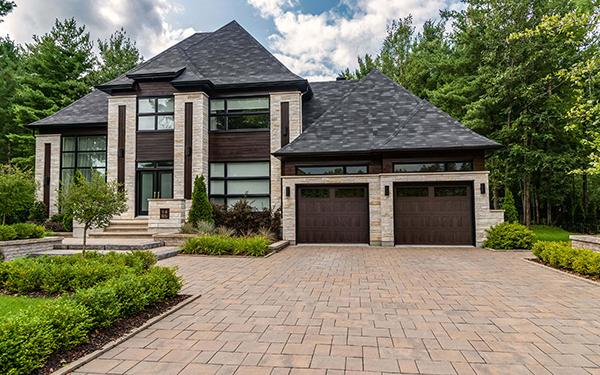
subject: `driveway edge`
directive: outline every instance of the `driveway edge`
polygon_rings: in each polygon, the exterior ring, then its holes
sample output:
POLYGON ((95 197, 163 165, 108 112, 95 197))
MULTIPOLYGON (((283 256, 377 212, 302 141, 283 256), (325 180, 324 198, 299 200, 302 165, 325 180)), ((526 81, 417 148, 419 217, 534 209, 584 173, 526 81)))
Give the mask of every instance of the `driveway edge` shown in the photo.
POLYGON ((566 276, 583 281, 596 286, 600 286, 600 283, 596 281, 588 279, 584 277, 573 274, 548 266, 544 264, 532 261, 531 259, 535 259, 533 258, 521 258, 521 260, 528 263, 528 264, 532 264, 552 271, 556 273, 559 273, 566 276))
POLYGON ((199 294, 188 298, 161 314, 150 319, 140 326, 128 333, 108 343, 103 347, 76 360, 52 373, 51 375, 65 375, 70 373, 97 358, 101 355, 127 340, 141 331, 181 309, 201 297, 202 295, 199 294))

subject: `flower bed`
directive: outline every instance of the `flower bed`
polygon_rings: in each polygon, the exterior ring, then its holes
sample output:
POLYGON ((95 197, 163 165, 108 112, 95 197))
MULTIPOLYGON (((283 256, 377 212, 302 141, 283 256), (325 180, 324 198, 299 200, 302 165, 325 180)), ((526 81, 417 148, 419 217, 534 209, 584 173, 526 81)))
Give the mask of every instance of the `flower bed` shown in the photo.
POLYGON ((539 241, 533 247, 532 252, 542 263, 555 268, 571 271, 584 276, 596 279, 600 279, 600 254, 589 249, 584 249, 572 248, 568 242, 547 242, 539 241))
POLYGON ((215 234, 209 234, 188 239, 182 246, 182 253, 189 254, 224 255, 265 256, 269 249, 270 241, 266 236, 256 235, 241 237, 236 237, 227 235, 215 234))
POLYGON ((66 257, 45 257, 21 259, 0 264, 0 292, 24 295, 52 295, 56 297, 37 307, 22 310, 11 316, 0 317, 0 374, 27 374, 42 367, 52 354, 73 348, 87 341, 90 333, 100 328, 110 326, 119 320, 136 314, 151 306, 176 296, 181 287, 181 281, 173 269, 154 265, 156 260, 150 252, 135 252, 126 254, 110 253, 106 255, 91 253, 66 257))

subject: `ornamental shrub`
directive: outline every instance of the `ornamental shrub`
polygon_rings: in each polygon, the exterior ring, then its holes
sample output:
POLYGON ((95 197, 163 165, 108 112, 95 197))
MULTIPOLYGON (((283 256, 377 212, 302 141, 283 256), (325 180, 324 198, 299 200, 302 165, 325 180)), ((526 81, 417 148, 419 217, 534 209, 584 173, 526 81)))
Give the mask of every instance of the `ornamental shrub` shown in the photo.
POLYGON ((259 235, 255 235, 243 237, 234 237, 226 235, 215 234, 196 237, 188 239, 182 246, 182 253, 193 254, 220 255, 238 255, 263 256, 267 253, 270 242, 267 237, 259 235))
POLYGON ((487 233, 487 238, 483 245, 486 247, 501 250, 524 249, 531 249, 534 241, 534 236, 533 232, 525 226, 517 223, 511 223, 505 222, 492 227, 486 231, 487 233))
POLYGON ((17 234, 15 230, 12 226, 8 225, 0 225, 0 241, 4 241, 13 240, 17 238, 17 234))
POLYGON ((29 211, 28 219, 33 222, 37 224, 43 224, 48 218, 47 208, 44 202, 39 201, 35 201, 29 211))
POLYGON ((228 208, 221 205, 213 205, 213 215, 215 219, 215 224, 218 228, 222 226, 233 230, 236 235, 241 236, 252 234, 260 234, 261 230, 267 230, 279 237, 281 225, 281 209, 273 210, 268 209, 260 210, 255 210, 251 205, 249 201, 245 199, 241 199, 232 206, 228 208))
POLYGON ((569 242, 551 242, 539 241, 533 247, 532 252, 541 262, 556 268, 571 270, 583 275, 595 277, 600 277, 600 253, 587 249, 579 249, 572 248, 569 242))
POLYGON ((505 194, 504 199, 502 204, 502 208, 504 211, 504 218, 506 222, 513 223, 519 223, 519 215, 515 203, 514 197, 510 189, 505 188, 505 194))
POLYGON ((195 227, 202 221, 210 223, 214 223, 211 204, 208 198, 204 175, 195 177, 192 198, 192 205, 188 214, 188 218, 187 222, 191 224, 195 227))
POLYGON ((45 236, 46 232, 45 228, 41 226, 35 224, 27 223, 19 223, 11 225, 15 231, 17 235, 16 239, 40 238, 45 236))

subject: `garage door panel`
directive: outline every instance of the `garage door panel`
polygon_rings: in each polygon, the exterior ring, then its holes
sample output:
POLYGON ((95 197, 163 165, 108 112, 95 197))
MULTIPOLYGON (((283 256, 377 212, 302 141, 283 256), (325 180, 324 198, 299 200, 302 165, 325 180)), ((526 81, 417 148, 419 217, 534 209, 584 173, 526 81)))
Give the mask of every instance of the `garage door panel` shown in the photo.
POLYGON ((405 186, 399 185, 395 187, 394 208, 394 220, 395 240, 396 244, 429 244, 452 245, 473 245, 472 230, 473 226, 472 203, 472 187, 467 184, 432 184, 427 186, 405 186))
POLYGON ((349 185, 331 186, 302 187, 298 188, 297 201, 297 242, 302 243, 369 243, 368 191, 366 187, 349 185))

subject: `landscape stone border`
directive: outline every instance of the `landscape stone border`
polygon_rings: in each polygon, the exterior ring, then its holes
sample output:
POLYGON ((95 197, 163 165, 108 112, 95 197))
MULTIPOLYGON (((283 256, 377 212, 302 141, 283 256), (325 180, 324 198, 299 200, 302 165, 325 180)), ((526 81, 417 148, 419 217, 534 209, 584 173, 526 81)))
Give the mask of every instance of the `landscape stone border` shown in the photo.
POLYGON ((0 241, 0 260, 9 261, 18 258, 29 256, 35 253, 53 250, 55 246, 59 245, 63 242, 63 237, 49 236, 51 237, 36 238, 4 241, 0 241))
POLYGON ((536 258, 523 258, 521 259, 529 264, 530 264, 545 268, 556 273, 559 273, 566 276, 598 286, 600 286, 600 282, 586 278, 582 276, 580 276, 546 265, 542 263, 536 262, 536 258))
POLYGON ((88 363, 132 337, 138 333, 179 310, 201 297, 203 295, 196 295, 188 298, 161 314, 148 320, 142 325, 134 329, 130 332, 108 343, 101 348, 78 359, 72 362, 52 373, 52 375, 64 375, 69 374, 88 363))
POLYGON ((571 246, 574 248, 579 248, 590 249, 596 252, 600 252, 600 237, 596 236, 588 235, 570 235, 569 237, 571 241, 571 246))

